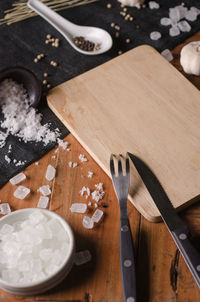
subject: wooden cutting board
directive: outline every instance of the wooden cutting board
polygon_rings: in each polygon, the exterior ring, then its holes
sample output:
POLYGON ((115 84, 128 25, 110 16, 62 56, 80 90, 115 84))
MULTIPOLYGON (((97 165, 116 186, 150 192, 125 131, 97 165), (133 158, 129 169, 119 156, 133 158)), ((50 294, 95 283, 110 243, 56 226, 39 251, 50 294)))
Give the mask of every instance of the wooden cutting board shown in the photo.
MULTIPOLYGON (((98 67, 60 85, 51 90, 48 96, 48 105, 103 169, 109 175, 109 159, 111 153, 120 153, 124 154, 128 151, 138 156, 148 164, 156 175, 165 189, 175 208, 180 209, 199 199, 200 191, 200 93, 195 87, 156 51, 150 47, 145 45, 136 48, 98 67)), ((160 217, 159 213, 135 169, 132 166, 131 185, 129 198, 136 208, 150 221, 158 221, 160 217)))

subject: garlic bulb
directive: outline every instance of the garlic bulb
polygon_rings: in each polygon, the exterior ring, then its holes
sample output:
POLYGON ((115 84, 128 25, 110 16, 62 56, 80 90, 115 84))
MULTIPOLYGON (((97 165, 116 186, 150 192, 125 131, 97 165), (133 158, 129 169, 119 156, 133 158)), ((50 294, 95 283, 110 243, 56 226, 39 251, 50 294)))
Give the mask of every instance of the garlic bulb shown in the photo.
POLYGON ((131 7, 136 6, 134 7, 140 8, 141 4, 145 3, 144 2, 144 0, 117 0, 126 6, 130 6, 131 7))
POLYGON ((196 42, 191 42, 183 47, 180 54, 180 62, 182 66, 185 73, 191 74, 199 76, 200 74, 200 41, 194 41, 196 42))

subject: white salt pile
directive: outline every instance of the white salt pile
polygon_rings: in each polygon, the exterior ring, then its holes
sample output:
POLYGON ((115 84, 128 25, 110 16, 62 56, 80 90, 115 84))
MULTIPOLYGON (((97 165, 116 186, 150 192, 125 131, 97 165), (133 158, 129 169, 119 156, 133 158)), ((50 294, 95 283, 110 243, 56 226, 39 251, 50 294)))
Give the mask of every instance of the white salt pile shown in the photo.
POLYGON ((76 213, 85 213, 87 209, 87 205, 83 203, 73 203, 70 208, 70 211, 76 213))
POLYGON ((79 160, 82 162, 87 162, 88 161, 86 157, 84 156, 86 155, 80 154, 79 156, 79 160))
POLYGON ((26 196, 30 193, 30 189, 25 187, 26 186, 20 186, 14 191, 14 195, 13 193, 14 197, 15 197, 19 199, 23 199, 27 197, 26 196))
POLYGON ((82 265, 90 261, 91 261, 92 257, 90 252, 89 250, 86 250, 78 252, 75 254, 75 257, 74 262, 77 266, 82 265))
POLYGON ((59 221, 55 218, 51 218, 41 213, 33 213, 25 220, 16 222, 12 225, 4 224, 0 231, 0 262, 1 268, 0 275, 3 280, 13 283, 22 284, 31 283, 35 281, 39 281, 51 275, 57 271, 63 263, 65 258, 66 253, 69 247, 69 239, 65 231, 59 221))
POLYGON ((56 169, 51 165, 48 165, 46 172, 45 178, 50 181, 54 179, 56 173, 56 169))
POLYGON ((59 134, 59 130, 51 131, 49 125, 50 124, 41 125, 42 115, 33 108, 29 106, 30 101, 25 90, 22 85, 15 82, 11 79, 6 79, 0 83, 0 102, 4 120, 0 122, 1 128, 5 130, 5 133, 1 131, 0 134, 0 149, 4 146, 9 133, 20 138, 25 142, 31 141, 38 142, 43 142, 44 146, 51 142, 55 142, 59 134))
POLYGON ((20 173, 13 177, 9 180, 12 185, 15 185, 21 182, 26 179, 26 175, 25 174, 21 172, 22 173, 20 173))

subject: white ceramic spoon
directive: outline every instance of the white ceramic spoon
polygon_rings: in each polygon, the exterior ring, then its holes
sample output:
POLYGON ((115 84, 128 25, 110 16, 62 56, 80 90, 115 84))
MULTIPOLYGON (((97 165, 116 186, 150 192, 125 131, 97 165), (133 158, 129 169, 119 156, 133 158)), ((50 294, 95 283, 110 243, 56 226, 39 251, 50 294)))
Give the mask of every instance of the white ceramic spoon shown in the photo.
POLYGON ((73 23, 64 18, 58 14, 38 0, 29 0, 27 4, 30 8, 36 12, 47 21, 60 32, 76 51, 86 55, 96 55, 101 54, 109 50, 112 46, 113 41, 109 33, 106 31, 100 28, 88 26, 80 26, 73 23), (74 43, 73 38, 83 36, 85 39, 100 45, 100 49, 93 51, 85 51, 77 47, 74 43))

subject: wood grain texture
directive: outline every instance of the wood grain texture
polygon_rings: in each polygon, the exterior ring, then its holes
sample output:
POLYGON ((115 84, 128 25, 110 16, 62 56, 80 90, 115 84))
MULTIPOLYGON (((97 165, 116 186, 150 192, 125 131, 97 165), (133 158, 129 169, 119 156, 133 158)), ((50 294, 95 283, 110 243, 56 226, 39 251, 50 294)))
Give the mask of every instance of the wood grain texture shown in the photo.
MULTIPOLYGON (((200 92, 169 63, 151 47, 145 45, 136 48, 104 64, 52 89, 48 97, 49 106, 109 176, 109 158, 111 153, 124 153, 128 151, 138 156, 146 162, 156 174, 175 207, 179 209, 185 207, 199 198, 200 168, 200 118, 200 92)), ((133 167, 132 168, 131 186, 129 198, 140 212, 150 221, 157 221, 160 215, 151 198, 133 167)))
MULTIPOLYGON (((33 189, 28 199, 21 201, 13 197, 14 187, 8 182, 0 191, 0 201, 9 202, 13 210, 30 207, 36 207, 39 197, 36 189, 42 184, 48 184, 44 177, 47 165, 50 163, 57 168, 57 174, 55 180, 51 182, 52 193, 50 201, 50 209, 55 211, 68 220, 75 231, 76 237, 77 250, 90 249, 93 257, 92 262, 81 267, 74 267, 67 278, 58 286, 47 293, 39 296, 26 297, 11 295, 0 290, 0 302, 37 302, 122 302, 122 293, 119 263, 119 239, 118 235, 119 221, 119 213, 117 201, 110 179, 81 146, 71 134, 65 139, 71 143, 71 152, 66 152, 60 148, 54 160, 53 158, 55 149, 43 156, 39 162, 39 166, 32 164, 24 171, 28 178, 23 184, 33 189), (77 201, 86 201, 80 198, 79 191, 81 186, 86 184, 92 188, 94 184, 99 182, 104 182, 106 193, 104 202, 108 202, 109 207, 104 210, 106 215, 100 226, 91 232, 85 230, 81 224, 82 216, 70 214, 69 209, 71 203, 77 201), (69 160, 76 161, 80 152, 88 156, 88 162, 72 170, 68 165, 69 160), (88 169, 95 172, 94 178, 90 180, 86 178, 88 169)), ((167 229, 163 223, 149 223, 128 201, 128 211, 137 257, 137 272, 138 302, 200 302, 200 292, 188 269, 178 251, 167 229)), ((198 202, 180 213, 196 240, 196 244, 200 249, 200 203, 198 202)), ((179 62, 179 55, 182 44, 173 51, 175 58, 172 63, 182 72, 179 62)), ((189 80, 200 88, 200 77, 189 76, 189 80)), ((200 40, 200 32, 186 42, 193 40, 200 40)))

